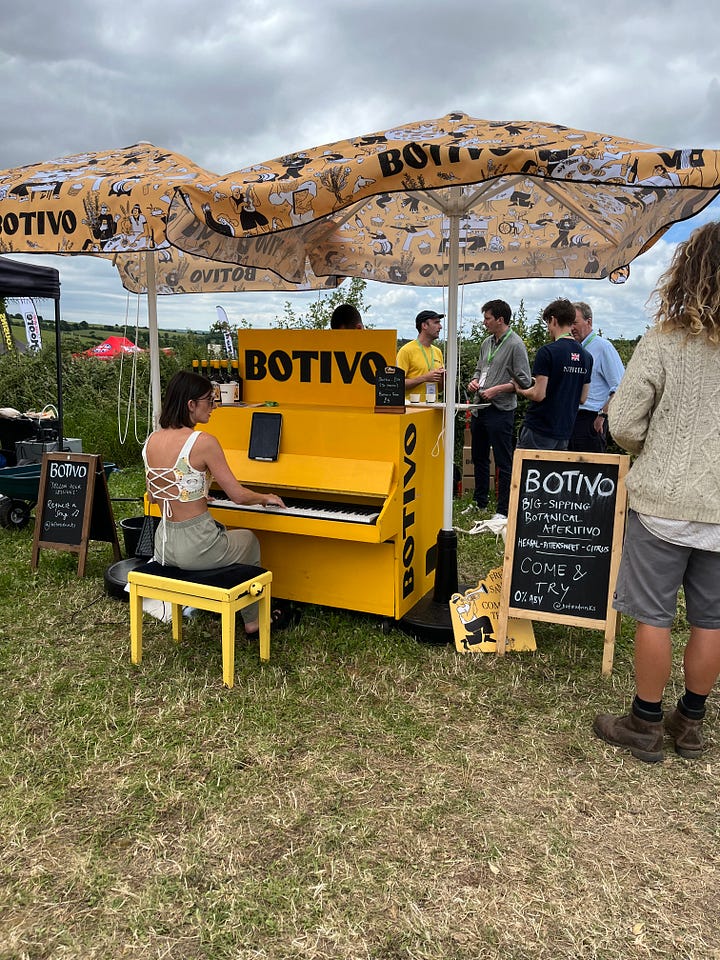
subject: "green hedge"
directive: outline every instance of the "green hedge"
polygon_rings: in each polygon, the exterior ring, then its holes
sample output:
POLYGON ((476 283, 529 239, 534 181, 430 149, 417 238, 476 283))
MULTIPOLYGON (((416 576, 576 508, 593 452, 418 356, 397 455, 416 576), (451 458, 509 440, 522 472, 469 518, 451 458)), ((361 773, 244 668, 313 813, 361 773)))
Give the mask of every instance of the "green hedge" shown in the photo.
MULTIPOLYGON (((62 363, 64 436, 82 438, 84 452, 100 454, 105 462, 115 462, 119 467, 139 464, 141 447, 147 434, 150 413, 148 401, 150 376, 149 359, 146 355, 138 356, 133 379, 133 362, 131 357, 109 360, 75 358, 67 354, 62 363)), ((48 403, 57 404, 56 361, 54 351, 46 348, 34 355, 3 354, 0 358, 0 406, 14 407, 22 412, 39 411, 48 403)), ((183 358, 162 355, 160 360, 162 386, 182 366, 183 358)))

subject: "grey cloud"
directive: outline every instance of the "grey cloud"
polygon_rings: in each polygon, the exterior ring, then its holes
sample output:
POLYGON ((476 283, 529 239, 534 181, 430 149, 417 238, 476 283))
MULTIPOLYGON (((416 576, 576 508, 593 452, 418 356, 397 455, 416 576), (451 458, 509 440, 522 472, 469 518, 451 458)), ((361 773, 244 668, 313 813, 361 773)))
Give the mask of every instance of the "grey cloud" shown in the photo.
MULTIPOLYGON (((690 7, 676 0, 629 5, 623 0, 608 0, 594 9, 571 0, 512 0, 498 5, 472 0, 314 0, 310 5, 278 0, 127 1, 123 4, 99 3, 95 0, 27 1, 5 11, 0 39, 0 105, 4 121, 0 149, 0 167, 10 167, 88 150, 99 151, 147 139, 221 174, 292 151, 462 109, 475 116, 503 120, 539 119, 628 137, 665 146, 720 147, 720 50, 715 37, 716 4, 711 0, 698 0, 690 7)), ((111 269, 88 258, 70 261, 51 258, 62 271, 64 313, 71 319, 89 319, 100 311, 110 322, 122 322, 127 299, 111 269)), ((582 299, 600 298, 607 317, 602 329, 641 332, 646 321, 643 303, 662 264, 657 247, 634 265, 629 284, 616 290, 597 282, 582 289, 582 299)), ((402 328, 423 304, 442 298, 442 289, 413 290, 370 285, 376 321, 402 328)), ((205 326, 212 321, 215 298, 169 297, 160 301, 160 324, 205 326)), ((227 298, 228 312, 263 320, 281 314, 286 295, 259 295, 227 298)), ((553 280, 503 285, 503 295, 515 305, 523 295, 535 311, 555 295, 553 280)), ((497 293, 494 286, 466 287, 462 299, 466 313, 497 293)))

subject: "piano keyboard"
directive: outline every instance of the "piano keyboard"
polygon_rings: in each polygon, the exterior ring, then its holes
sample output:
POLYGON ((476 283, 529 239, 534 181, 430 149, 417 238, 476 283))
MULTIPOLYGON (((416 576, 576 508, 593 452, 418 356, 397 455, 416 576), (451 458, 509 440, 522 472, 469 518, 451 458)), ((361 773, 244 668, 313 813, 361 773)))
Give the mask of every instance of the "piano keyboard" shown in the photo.
POLYGON ((335 503, 329 504, 314 500, 306 500, 288 497, 283 497, 285 509, 274 505, 265 506, 257 504, 239 504, 227 499, 210 499, 208 507, 244 511, 248 511, 316 519, 365 524, 374 524, 381 513, 379 508, 352 504, 335 503))

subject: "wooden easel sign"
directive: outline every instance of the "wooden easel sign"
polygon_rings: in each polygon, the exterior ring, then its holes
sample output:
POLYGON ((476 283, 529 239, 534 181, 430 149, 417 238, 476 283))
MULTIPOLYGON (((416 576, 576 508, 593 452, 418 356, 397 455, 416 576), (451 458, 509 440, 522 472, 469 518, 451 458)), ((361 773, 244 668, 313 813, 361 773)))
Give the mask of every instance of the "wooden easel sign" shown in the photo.
POLYGON ((40 548, 68 551, 79 554, 78 576, 84 576, 88 544, 89 540, 100 540, 112 543, 115 560, 120 560, 121 556, 102 459, 98 455, 63 453, 44 453, 42 462, 31 563, 32 570, 37 568, 40 548))
POLYGON ((577 453, 517 449, 514 456, 497 639, 497 654, 504 654, 508 618, 512 617, 567 624, 605 631, 602 667, 603 674, 611 673, 619 616, 611 606, 620 561, 626 513, 625 477, 629 466, 629 457, 624 455, 577 453))

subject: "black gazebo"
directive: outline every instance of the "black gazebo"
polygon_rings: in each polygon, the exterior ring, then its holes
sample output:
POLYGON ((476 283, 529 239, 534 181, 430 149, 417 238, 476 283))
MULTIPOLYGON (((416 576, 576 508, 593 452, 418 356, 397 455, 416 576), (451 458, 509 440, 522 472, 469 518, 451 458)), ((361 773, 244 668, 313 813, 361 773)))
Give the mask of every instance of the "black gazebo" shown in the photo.
POLYGON ((56 351, 58 430, 59 445, 62 450, 63 437, 62 370, 60 343, 60 291, 59 270, 41 265, 34 265, 0 256, 0 296, 12 298, 27 297, 49 299, 54 300, 54 309, 56 344, 56 351))

